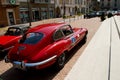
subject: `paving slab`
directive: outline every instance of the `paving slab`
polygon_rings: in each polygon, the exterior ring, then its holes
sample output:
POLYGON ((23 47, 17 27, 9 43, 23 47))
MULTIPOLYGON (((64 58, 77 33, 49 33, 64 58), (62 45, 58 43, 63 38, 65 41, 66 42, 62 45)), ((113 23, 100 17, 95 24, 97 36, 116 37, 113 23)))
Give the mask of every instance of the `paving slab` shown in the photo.
POLYGON ((114 19, 115 17, 115 21, 112 20, 112 34, 111 47, 111 63, 110 67, 111 65, 110 75, 110 79, 113 80, 120 80, 120 38, 117 36, 119 36, 118 31, 116 27, 117 26, 120 31, 120 26, 119 21, 120 17, 116 17, 115 15, 114 19), (115 22, 116 20, 117 24, 116 26, 115 22))
POLYGON ((118 31, 115 24, 114 19, 114 18, 118 20, 118 17, 115 16, 113 19, 113 17, 105 20, 100 27, 88 45, 73 67, 69 73, 66 77, 65 80, 120 80, 120 76, 119 78, 120 72, 120 53, 119 55, 120 41, 118 35, 118 31))

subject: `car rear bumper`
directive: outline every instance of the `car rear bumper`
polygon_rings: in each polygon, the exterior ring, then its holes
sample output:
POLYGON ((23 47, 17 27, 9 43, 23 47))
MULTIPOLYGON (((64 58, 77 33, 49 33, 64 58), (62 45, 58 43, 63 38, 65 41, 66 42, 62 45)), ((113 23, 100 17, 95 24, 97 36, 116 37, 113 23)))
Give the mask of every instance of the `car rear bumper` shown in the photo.
POLYGON ((52 61, 52 60, 56 59, 57 55, 55 55, 47 59, 40 62, 32 63, 25 63, 23 60, 22 62, 18 61, 12 61, 12 62, 6 58, 5 57, 6 61, 5 59, 6 62, 11 62, 13 65, 13 67, 21 69, 23 69, 23 70, 28 68, 40 66, 44 65, 52 61))

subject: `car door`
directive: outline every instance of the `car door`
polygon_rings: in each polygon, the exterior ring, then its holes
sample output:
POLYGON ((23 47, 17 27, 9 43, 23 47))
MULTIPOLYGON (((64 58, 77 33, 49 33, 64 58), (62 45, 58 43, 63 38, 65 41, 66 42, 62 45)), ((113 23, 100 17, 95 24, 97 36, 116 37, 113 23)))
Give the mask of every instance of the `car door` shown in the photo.
MULTIPOLYGON (((61 45, 63 49, 67 49, 68 51, 72 49, 75 45, 78 39, 77 40, 77 36, 73 31, 70 25, 63 25, 65 26, 60 26, 62 27, 55 31, 55 32, 53 36, 53 38, 55 42, 55 44, 61 43, 59 45, 60 47, 61 45)), ((60 49, 60 48, 59 47, 59 49, 60 49)))
POLYGON ((70 25, 66 25, 62 27, 61 30, 65 36, 64 39, 65 40, 66 40, 68 44, 66 45, 70 45, 68 47, 68 50, 71 50, 72 46, 73 48, 75 44, 77 39, 76 40, 76 36, 75 36, 73 31, 70 25))

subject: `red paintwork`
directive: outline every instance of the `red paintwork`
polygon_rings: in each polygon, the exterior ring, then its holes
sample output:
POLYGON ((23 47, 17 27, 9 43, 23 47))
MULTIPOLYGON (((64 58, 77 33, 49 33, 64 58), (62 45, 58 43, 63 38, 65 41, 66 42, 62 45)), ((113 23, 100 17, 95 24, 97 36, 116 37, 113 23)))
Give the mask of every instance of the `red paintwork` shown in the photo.
POLYGON ((0 37, 0 55, 1 57, 4 53, 4 56, 2 57, 6 56, 6 55, 11 48, 17 43, 18 43, 18 42, 22 36, 30 27, 28 26, 23 25, 19 25, 17 26, 13 26, 9 27, 5 34, 1 36, 0 37))
POLYGON ((4 35, 2 36, 0 36, 0 45, 1 45, 5 48, 6 48, 16 45, 14 44, 18 42, 18 40, 22 37, 20 36, 10 36, 6 35, 8 36, 4 35))
POLYGON ((48 63, 45 64, 40 66, 37 66, 34 68, 39 69, 44 68, 53 64, 54 62, 55 64, 56 58, 58 57, 65 51, 68 51, 72 49, 77 43, 81 41, 86 34, 87 30, 88 29, 82 28, 75 28, 73 29, 73 33, 69 36, 68 36, 56 41, 53 40, 53 36, 54 32, 62 26, 67 25, 63 23, 55 23, 51 24, 45 24, 37 26, 27 31, 27 33, 34 32, 39 32, 44 34, 45 35, 43 39, 36 44, 32 45, 28 44, 19 44, 21 43, 16 44, 14 48, 11 50, 10 51, 8 55, 8 59, 10 59, 12 61, 25 61, 27 63, 34 63, 44 61, 44 60, 49 58, 55 55, 56 55, 58 56, 54 59, 48 63), (16 53, 18 53, 18 49, 20 46, 25 47, 25 49, 20 51, 19 50, 19 54, 16 53), (77 41, 73 44, 71 40, 71 37, 74 37, 76 40, 77 41))

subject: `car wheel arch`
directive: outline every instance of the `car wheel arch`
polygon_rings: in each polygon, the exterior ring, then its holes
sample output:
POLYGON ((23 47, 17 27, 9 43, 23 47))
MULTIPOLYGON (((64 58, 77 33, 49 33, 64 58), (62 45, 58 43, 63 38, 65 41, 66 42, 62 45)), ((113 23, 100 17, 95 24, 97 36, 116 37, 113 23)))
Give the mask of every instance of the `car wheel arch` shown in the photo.
POLYGON ((58 70, 61 70, 64 66, 66 62, 66 53, 69 51, 66 50, 64 51, 60 54, 59 55, 56 60, 55 64, 55 68, 58 70))

